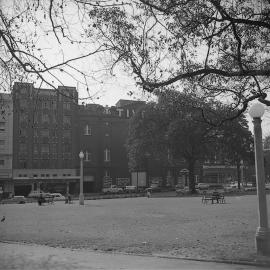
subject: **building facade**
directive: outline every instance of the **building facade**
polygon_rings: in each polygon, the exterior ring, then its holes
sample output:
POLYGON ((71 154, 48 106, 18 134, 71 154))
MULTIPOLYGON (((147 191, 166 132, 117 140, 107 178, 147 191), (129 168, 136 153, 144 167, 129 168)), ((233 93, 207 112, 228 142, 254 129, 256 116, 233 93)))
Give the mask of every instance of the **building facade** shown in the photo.
POLYGON ((92 104, 83 105, 79 106, 78 116, 79 122, 79 149, 84 152, 84 192, 95 192, 99 191, 104 187, 114 184, 120 186, 131 185, 130 173, 128 169, 128 159, 125 144, 128 134, 128 124, 129 120, 140 108, 145 102, 133 101, 120 100, 116 105, 111 107, 92 104))
POLYGON ((25 83, 15 83, 13 89, 13 177, 15 194, 27 195, 31 190, 40 189, 54 190, 55 186, 63 192, 68 182, 76 184, 78 180, 76 173, 78 161, 77 155, 78 151, 77 142, 77 122, 78 94, 75 87, 59 87, 56 89, 40 89, 34 88, 33 84, 25 83), (58 187, 62 185, 62 188, 58 187))
POLYGON ((10 94, 0 93, 0 107, 1 111, 0 118, 0 193, 2 197, 5 193, 14 192, 13 188, 12 173, 12 157, 13 149, 12 151, 13 133, 13 107, 12 98, 10 94))

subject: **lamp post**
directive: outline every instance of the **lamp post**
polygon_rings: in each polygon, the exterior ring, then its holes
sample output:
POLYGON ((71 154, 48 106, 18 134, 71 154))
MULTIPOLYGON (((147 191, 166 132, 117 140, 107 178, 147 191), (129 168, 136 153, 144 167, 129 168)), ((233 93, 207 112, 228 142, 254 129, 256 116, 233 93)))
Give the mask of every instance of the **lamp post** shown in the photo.
POLYGON ((255 241, 257 252, 257 254, 262 255, 270 255, 270 231, 268 227, 267 206, 265 188, 265 182, 264 163, 263 158, 262 139, 261 118, 264 113, 264 108, 262 104, 256 103, 250 108, 249 113, 253 119, 254 129, 255 158, 256 180, 257 187, 258 207, 258 211, 259 225, 256 230, 255 241))
POLYGON ((80 205, 84 205, 84 201, 83 186, 83 161, 84 155, 83 151, 80 151, 79 155, 80 161, 80 187, 79 202, 80 205))

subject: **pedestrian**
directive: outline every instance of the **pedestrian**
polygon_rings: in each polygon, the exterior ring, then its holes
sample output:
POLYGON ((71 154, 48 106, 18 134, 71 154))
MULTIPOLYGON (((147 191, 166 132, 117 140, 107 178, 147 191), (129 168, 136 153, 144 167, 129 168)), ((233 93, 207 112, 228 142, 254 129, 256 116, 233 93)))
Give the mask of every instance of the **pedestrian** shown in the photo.
POLYGON ((68 194, 68 203, 71 204, 71 196, 72 195, 68 194))
POLYGON ((42 193, 40 191, 40 195, 38 199, 38 205, 41 206, 43 201, 42 193))
POLYGON ((147 189, 147 198, 150 198, 151 197, 151 193, 150 189, 147 189))
POLYGON ((68 192, 67 194, 66 192, 65 200, 65 204, 68 204, 69 202, 68 192))

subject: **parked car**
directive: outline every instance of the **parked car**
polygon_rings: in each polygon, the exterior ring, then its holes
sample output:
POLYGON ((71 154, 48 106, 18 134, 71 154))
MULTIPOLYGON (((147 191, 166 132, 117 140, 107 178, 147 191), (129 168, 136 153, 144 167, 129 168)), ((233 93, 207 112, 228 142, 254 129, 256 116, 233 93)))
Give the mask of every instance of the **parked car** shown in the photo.
POLYGON ((177 195, 184 195, 188 193, 189 191, 189 187, 187 186, 181 186, 177 188, 176 187, 176 191, 175 189, 177 195))
POLYGON ((122 193, 123 191, 123 189, 118 187, 115 185, 111 185, 111 186, 107 188, 103 188, 102 191, 102 193, 113 194, 122 193))
POLYGON ((49 197, 51 196, 50 193, 46 193, 42 191, 33 190, 35 191, 31 191, 28 195, 27 197, 30 198, 34 198, 36 199, 40 197, 41 196, 45 198, 45 197, 49 197))
POLYGON ((137 191, 137 187, 135 186, 130 185, 125 187, 125 191, 128 193, 135 193, 137 191))
POLYGON ((155 183, 150 185, 151 192, 161 192, 162 191, 160 186, 157 184, 155 183))
POLYGON ((49 195, 53 196, 53 200, 56 201, 65 201, 65 196, 64 196, 60 193, 52 193, 49 195))
POLYGON ((9 203, 18 204, 25 204, 26 202, 26 198, 23 196, 15 196, 13 197, 8 199, 4 199, 0 202, 3 204, 9 203))
POLYGON ((215 191, 219 192, 220 193, 224 193, 225 191, 224 186, 222 184, 214 183, 199 183, 198 186, 198 193, 200 194, 207 193, 211 193, 215 191))

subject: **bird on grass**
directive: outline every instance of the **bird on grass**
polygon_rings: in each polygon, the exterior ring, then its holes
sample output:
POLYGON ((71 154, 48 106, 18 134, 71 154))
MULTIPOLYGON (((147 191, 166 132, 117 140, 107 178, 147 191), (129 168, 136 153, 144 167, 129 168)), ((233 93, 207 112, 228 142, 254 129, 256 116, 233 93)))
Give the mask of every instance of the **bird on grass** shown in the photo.
POLYGON ((5 220, 5 216, 3 216, 1 220, 1 222, 4 222, 5 220))

